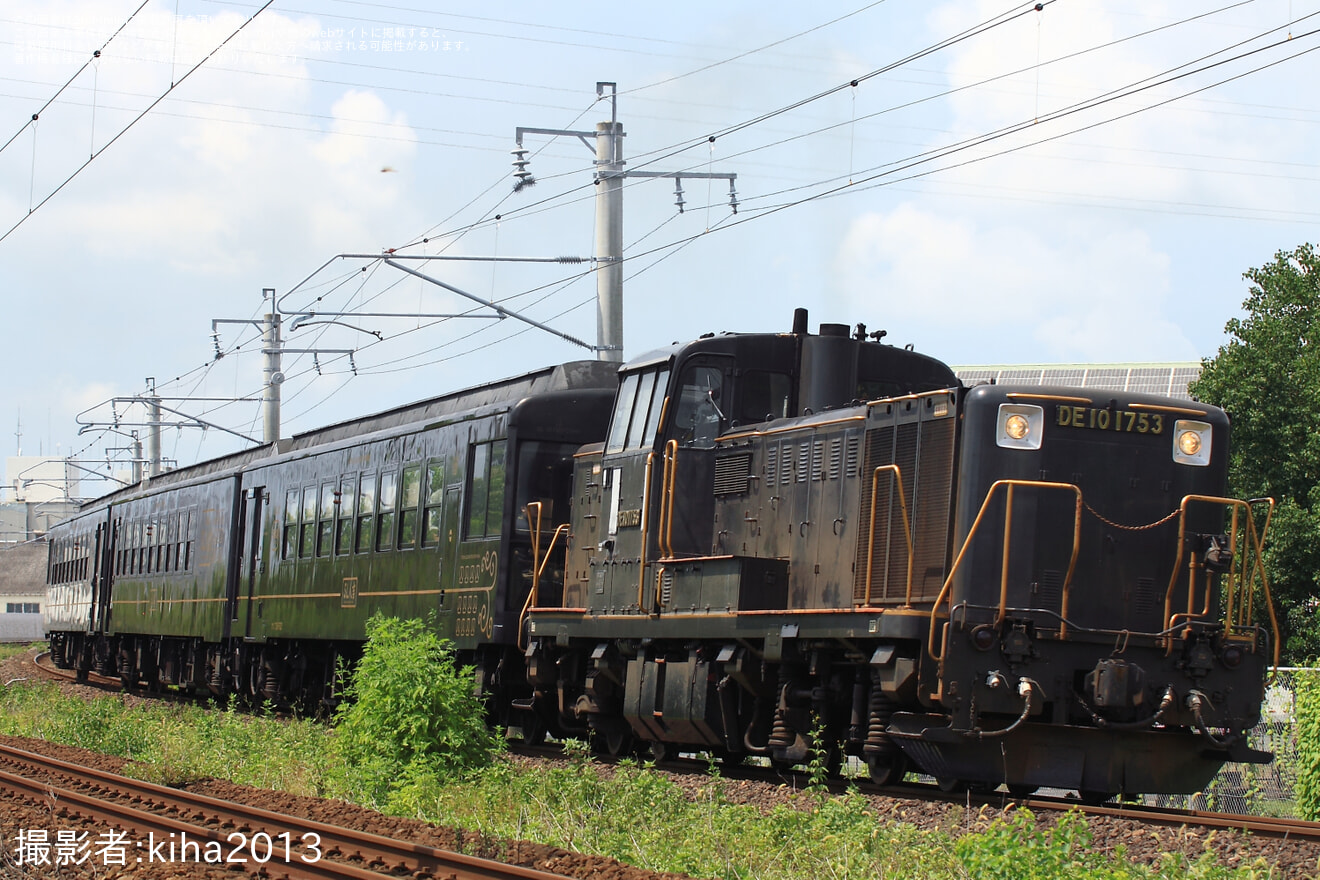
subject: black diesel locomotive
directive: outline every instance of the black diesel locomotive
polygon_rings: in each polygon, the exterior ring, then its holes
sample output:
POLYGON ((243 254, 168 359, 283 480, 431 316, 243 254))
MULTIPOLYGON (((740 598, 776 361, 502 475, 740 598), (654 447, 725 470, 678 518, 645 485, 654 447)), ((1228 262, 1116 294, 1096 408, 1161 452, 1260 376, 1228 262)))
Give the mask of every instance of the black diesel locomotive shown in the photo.
POLYGON ((200 465, 103 498, 52 532, 50 632, 57 662, 146 682, 291 699, 330 699, 335 659, 354 656, 372 611, 435 618, 476 670, 494 722, 526 735, 590 736, 602 750, 708 751, 729 759, 761 754, 780 764, 857 754, 881 782, 919 769, 952 786, 1061 787, 1098 800, 1117 793, 1200 791, 1225 761, 1268 761, 1243 735, 1257 721, 1274 636, 1255 621, 1273 615, 1258 555, 1270 505, 1225 498, 1228 419, 1214 407, 1140 394, 999 385, 964 387, 942 362, 830 324, 811 335, 800 310, 791 333, 711 335, 634 360, 617 370, 579 363, 294 438, 292 442, 200 465))

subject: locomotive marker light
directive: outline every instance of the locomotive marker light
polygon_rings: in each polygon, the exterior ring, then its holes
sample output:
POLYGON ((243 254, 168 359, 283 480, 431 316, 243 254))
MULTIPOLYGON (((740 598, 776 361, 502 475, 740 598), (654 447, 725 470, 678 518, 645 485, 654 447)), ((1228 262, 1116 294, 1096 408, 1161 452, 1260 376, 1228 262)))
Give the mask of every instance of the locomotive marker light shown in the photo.
POLYGON ((1004 448, 1010 448, 1034 450, 1041 447, 1044 419, 1044 411, 1041 406, 1025 404, 1006 404, 999 405, 998 418, 997 445, 1004 448))
POLYGON ((1179 420, 1175 422, 1174 434, 1175 442, 1173 452, 1174 461, 1178 463, 1204 467, 1209 465, 1212 445, 1212 434, 1211 425, 1205 422, 1190 420, 1179 420))

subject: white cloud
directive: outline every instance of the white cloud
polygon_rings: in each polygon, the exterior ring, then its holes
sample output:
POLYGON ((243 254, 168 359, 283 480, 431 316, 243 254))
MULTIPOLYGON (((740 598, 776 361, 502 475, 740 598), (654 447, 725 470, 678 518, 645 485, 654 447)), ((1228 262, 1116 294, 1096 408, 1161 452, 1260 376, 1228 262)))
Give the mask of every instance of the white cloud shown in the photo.
POLYGON ((983 225, 965 218, 951 218, 905 204, 885 213, 869 213, 854 220, 837 253, 837 275, 842 294, 859 313, 879 314, 907 332, 920 333, 924 349, 964 364, 970 361, 1022 362, 1182 360, 1196 357, 1195 349, 1165 313, 1169 282, 1169 257, 1155 250, 1144 232, 1094 230, 1078 223, 1043 231, 1011 225, 983 225))

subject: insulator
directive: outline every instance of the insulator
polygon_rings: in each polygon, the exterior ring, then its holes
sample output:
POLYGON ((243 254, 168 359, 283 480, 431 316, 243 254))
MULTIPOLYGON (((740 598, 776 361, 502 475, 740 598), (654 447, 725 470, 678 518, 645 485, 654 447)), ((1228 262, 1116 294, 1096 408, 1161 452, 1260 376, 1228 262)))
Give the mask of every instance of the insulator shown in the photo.
POLYGON ((738 195, 733 180, 730 180, 729 203, 733 213, 736 214, 738 207, 738 195))
POLYGON ((684 212, 685 201, 683 197, 684 193, 681 183, 681 178, 675 178, 676 187, 675 189, 676 205, 680 214, 684 212))

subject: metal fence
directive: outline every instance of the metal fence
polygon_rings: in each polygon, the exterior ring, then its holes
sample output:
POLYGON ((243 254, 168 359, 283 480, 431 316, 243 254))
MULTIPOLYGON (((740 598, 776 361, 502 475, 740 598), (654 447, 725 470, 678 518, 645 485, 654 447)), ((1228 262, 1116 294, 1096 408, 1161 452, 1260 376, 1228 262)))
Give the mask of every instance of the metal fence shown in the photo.
POLYGON ((1226 764, 1204 792, 1186 796, 1147 796, 1145 802, 1162 806, 1209 810, 1261 816, 1296 817, 1294 790, 1298 754, 1294 720, 1294 681, 1297 673, 1314 670, 1282 666, 1267 690, 1260 721, 1250 734, 1249 742, 1255 748, 1274 752, 1274 761, 1267 765, 1226 764))

